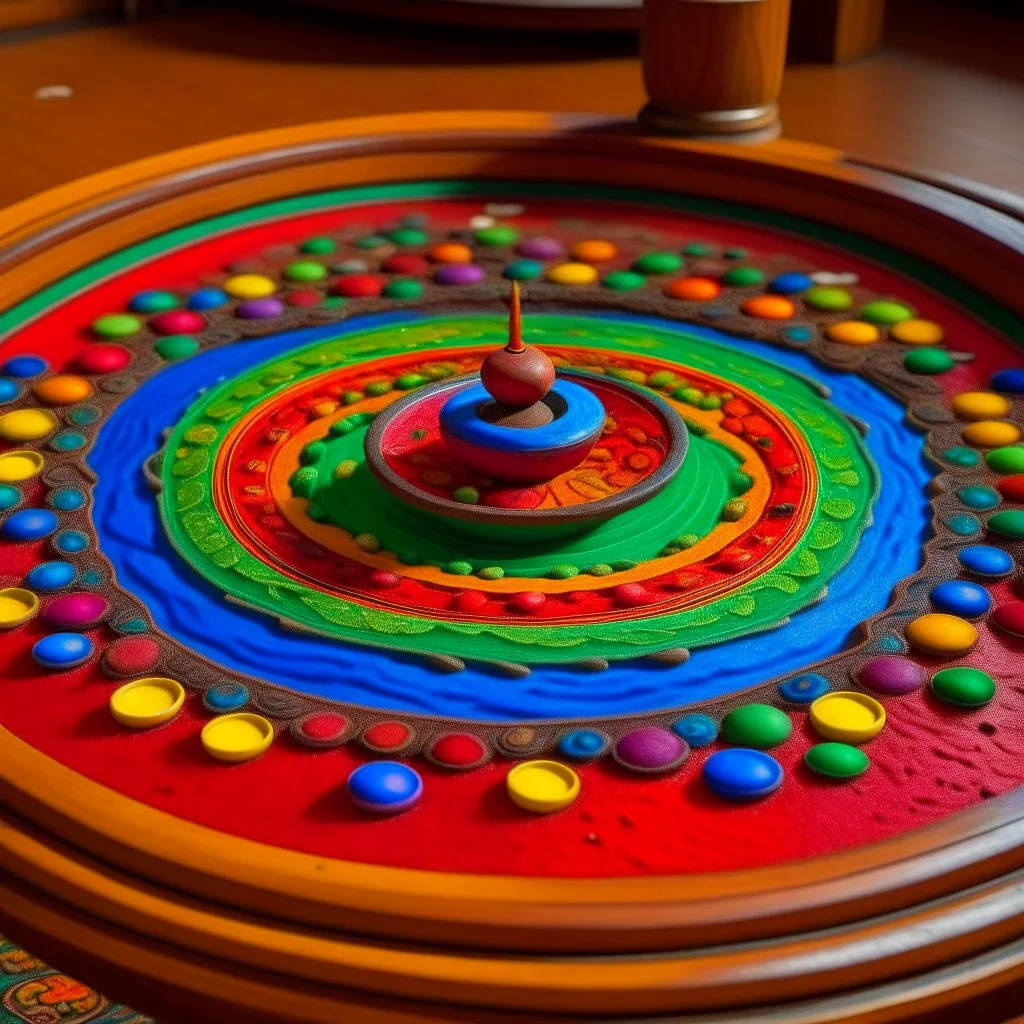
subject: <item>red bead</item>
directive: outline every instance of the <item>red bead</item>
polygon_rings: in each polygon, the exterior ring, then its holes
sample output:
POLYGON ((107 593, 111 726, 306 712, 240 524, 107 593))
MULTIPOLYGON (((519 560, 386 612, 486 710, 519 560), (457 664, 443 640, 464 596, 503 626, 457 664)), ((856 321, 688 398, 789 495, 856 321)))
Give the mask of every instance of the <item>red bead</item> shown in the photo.
POLYGON ((455 607, 459 610, 465 612, 473 612, 478 610, 483 606, 487 604, 489 600, 487 594, 482 591, 476 590, 467 590, 456 594, 454 601, 455 607))
POLYGON ((509 601, 509 606, 512 610, 521 614, 531 614, 539 610, 545 605, 547 600, 546 595, 535 592, 523 592, 513 596, 509 601))
POLYGON ((109 676, 119 678, 144 675, 156 666, 161 656, 161 649, 157 642, 148 636, 127 636, 114 640, 104 651, 101 664, 104 672, 109 676))
POLYGON ((998 489, 1003 498, 1008 501, 1016 503, 1024 503, 1024 474, 1018 474, 1002 478, 998 483, 998 489))
POLYGON ((372 747, 384 750, 390 750, 402 747, 409 739, 411 732, 408 726, 400 722, 390 721, 376 724, 368 728, 363 734, 363 741, 372 747))
POLYGON ((381 294, 385 284, 385 279, 378 275, 368 274, 347 274, 336 279, 329 289, 332 295, 347 297, 375 297, 381 294))
POLYGON ((1024 637, 1024 602, 1014 601, 1000 606, 991 614, 990 619, 991 623, 1005 632, 1018 637, 1024 637))
POLYGON ((301 723, 301 732, 310 739, 324 741, 339 737, 348 725, 348 721, 344 716, 328 712, 312 714, 301 723))
POLYGON ((318 292, 310 290, 298 290, 289 292, 284 297, 284 301, 289 305, 295 307, 313 307, 318 305, 322 300, 322 295, 318 292))
POLYGON ((95 374, 105 374, 115 372, 123 369, 130 363, 132 356, 128 350, 119 345, 99 343, 93 345, 79 353, 72 362, 72 368, 80 373, 95 374))
POLYGON ((430 750, 430 756, 439 763, 450 767, 463 768, 470 767, 480 762, 486 754, 486 748, 481 740, 476 736, 466 733, 453 733, 441 737, 435 741, 430 750))
POLYGON ((628 583, 615 586, 612 592, 615 600, 620 604, 633 607, 649 603, 652 599, 652 595, 643 584, 635 583, 628 583))
POLYGON ((205 330, 206 324, 205 318, 195 312, 186 310, 175 310, 157 314, 149 319, 148 324, 154 332, 161 335, 193 334, 205 330))
POLYGON ((426 274, 429 268, 429 264, 425 257, 416 254, 398 253, 390 256, 384 261, 382 268, 385 272, 410 276, 421 276, 426 274))
POLYGON ((382 589, 389 589, 398 586, 401 582, 401 577, 392 572, 383 570, 374 570, 369 573, 368 578, 370 585, 382 589))

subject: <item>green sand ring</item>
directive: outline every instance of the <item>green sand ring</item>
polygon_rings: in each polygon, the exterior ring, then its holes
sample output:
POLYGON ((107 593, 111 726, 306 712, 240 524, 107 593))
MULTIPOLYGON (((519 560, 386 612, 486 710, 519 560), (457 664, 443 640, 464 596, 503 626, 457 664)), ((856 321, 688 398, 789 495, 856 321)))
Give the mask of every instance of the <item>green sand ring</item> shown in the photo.
MULTIPOLYGON (((349 366, 392 355, 421 355, 428 360, 442 359, 443 350, 503 343, 506 327, 502 315, 445 317, 355 332, 275 359, 207 391, 187 412, 168 441, 167 452, 183 453, 164 462, 161 510, 169 536, 180 554, 221 591, 310 629, 356 643, 482 659, 545 662, 575 662, 585 646, 587 655, 615 659, 641 656, 672 646, 696 648, 776 626, 819 597, 822 587, 847 561, 867 523, 878 484, 877 474, 855 429, 839 411, 822 398, 813 384, 777 366, 727 346, 720 346, 678 330, 591 319, 583 315, 540 315, 530 318, 526 339, 542 346, 562 345, 571 336, 573 345, 615 352, 636 351, 724 378, 737 391, 749 389, 786 416, 805 439, 818 473, 818 496, 812 519, 792 550, 771 571, 704 605, 635 618, 556 625, 454 621, 372 607, 316 591, 283 575, 242 547, 220 519, 212 500, 214 454, 239 418, 285 389, 341 364, 349 366)), ((560 550, 550 551, 550 564, 577 564, 560 550)), ((500 564, 495 558, 474 566, 453 552, 452 559, 474 569, 500 564)))

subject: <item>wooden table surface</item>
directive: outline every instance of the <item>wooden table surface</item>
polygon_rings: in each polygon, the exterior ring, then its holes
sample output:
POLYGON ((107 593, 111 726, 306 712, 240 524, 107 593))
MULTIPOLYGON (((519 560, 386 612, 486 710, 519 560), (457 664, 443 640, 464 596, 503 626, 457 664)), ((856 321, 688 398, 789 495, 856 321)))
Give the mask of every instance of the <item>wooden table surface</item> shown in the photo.
MULTIPOLYGON (((0 205, 92 172, 169 149, 253 130, 354 115, 430 109, 533 109, 604 113, 631 118, 644 101, 634 38, 614 37, 498 35, 403 27, 307 12, 222 7, 194 8, 135 24, 117 23, 0 41, 0 205), (38 99, 37 88, 65 84, 75 91, 70 99, 38 99)), ((892 0, 885 51, 845 67, 801 66, 788 68, 781 98, 786 136, 971 179, 1024 195, 1024 67, 1019 58, 1024 21, 1013 15, 971 11, 968 0, 892 0)))

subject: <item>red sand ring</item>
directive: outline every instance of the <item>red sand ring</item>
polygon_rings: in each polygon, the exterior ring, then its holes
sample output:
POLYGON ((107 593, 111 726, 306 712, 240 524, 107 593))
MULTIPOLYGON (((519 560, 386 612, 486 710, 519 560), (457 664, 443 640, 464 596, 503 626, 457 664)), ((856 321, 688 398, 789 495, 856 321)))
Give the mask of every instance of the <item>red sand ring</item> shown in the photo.
POLYGON ((352 731, 352 721, 340 713, 319 710, 293 722, 290 728, 291 735, 299 742, 309 746, 322 747, 331 747, 338 746, 346 742, 352 731))
POLYGON ((398 721, 385 721, 370 726, 364 730, 360 737, 360 742, 367 748, 375 752, 384 753, 394 753, 406 750, 411 747, 416 738, 416 733, 410 726, 398 721))
POLYGON ((436 738, 430 745, 426 755, 429 760, 443 767, 460 770, 465 770, 477 767, 489 760, 491 752, 483 740, 471 733, 449 733, 436 738))

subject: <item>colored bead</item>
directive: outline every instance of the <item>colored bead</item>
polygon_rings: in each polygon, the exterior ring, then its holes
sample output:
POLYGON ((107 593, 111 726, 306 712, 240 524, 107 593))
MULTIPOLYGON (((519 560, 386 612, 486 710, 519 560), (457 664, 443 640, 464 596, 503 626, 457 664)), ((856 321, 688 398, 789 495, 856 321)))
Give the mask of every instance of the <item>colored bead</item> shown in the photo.
POLYGON ((419 298, 423 292, 423 285, 419 281, 411 279, 390 281, 384 288, 383 293, 388 298, 408 300, 419 298))
POLYGON ((960 489, 957 493, 960 501, 969 508, 980 510, 986 510, 996 507, 1000 502, 1000 496, 990 488, 981 486, 972 486, 960 489))
POLYGON ((16 488, 7 484, 0 484, 0 511, 6 511, 17 506, 21 502, 22 498, 21 492, 16 488))
POLYGON ((849 320, 828 325, 825 329, 825 335, 831 340, 838 343, 854 346, 865 346, 878 342, 881 336, 877 327, 871 324, 860 321, 849 320))
POLYGON ((149 326, 155 333, 165 336, 188 335, 203 331, 206 326, 206 321, 200 314, 187 310, 177 310, 155 315, 149 321, 149 326))
POLYGON ((656 726, 646 726, 629 732, 619 739, 614 749, 614 755, 617 761, 627 767, 644 772, 658 772, 670 770, 683 762, 689 754, 689 747, 679 736, 672 732, 656 726))
POLYGON ((952 655, 964 653, 972 648, 977 641, 978 635, 976 628, 964 619, 945 613, 929 613, 921 616, 909 622, 906 628, 907 640, 917 649, 937 655, 952 655))
POLYGON ((0 372, 6 376, 19 379, 26 379, 38 376, 46 371, 49 365, 45 359, 35 355, 27 354, 13 357, 5 361, 2 367, 0 367, 0 372))
POLYGON ((754 296, 742 303, 741 309, 744 314, 754 318, 770 320, 782 320, 789 319, 795 315, 795 306, 791 301, 783 297, 775 295, 754 296))
POLYGON ((604 240, 584 240, 574 244, 569 251, 573 259, 586 263, 600 263, 614 259, 618 252, 617 248, 612 242, 604 240))
POLYGON ((916 318, 910 318, 897 323, 891 326, 889 335, 892 340, 911 345, 930 345, 939 343, 944 340, 945 332, 940 325, 932 321, 916 318))
POLYGON ((86 438, 80 433, 73 431, 62 431, 53 437, 49 442, 49 447, 54 450, 59 451, 73 451, 82 448, 86 443, 86 438))
POLYGON ((835 779, 851 779, 864 773, 871 763, 866 754, 855 746, 837 742, 824 742, 811 747, 804 756, 804 762, 809 769, 820 775, 835 779))
POLYGON ((1010 394, 1024 394, 1024 369, 1013 368, 998 371, 990 378, 990 385, 994 390, 1010 394))
POLYGON ((808 275, 797 272, 789 272, 777 276, 771 280, 768 286, 769 291, 781 295, 789 295, 798 294, 811 288, 813 283, 808 275))
POLYGON ((474 236, 478 244, 487 247, 502 247, 514 245, 519 240, 519 232, 516 228, 505 225, 495 225, 479 229, 474 232, 474 236))
POLYGON ((635 260, 632 265, 632 270, 640 274, 651 275, 662 275, 676 273, 682 269, 683 261, 679 255, 669 252, 650 252, 642 255, 635 260))
POLYGON ((607 274, 602 281, 603 286, 613 291, 632 291, 645 287, 646 279, 643 275, 631 271, 619 270, 607 274))
POLYGON ((21 389, 11 380, 0 378, 0 404, 7 404, 15 400, 21 394, 21 389))
POLYGON ((605 733, 591 729, 580 729, 564 734, 558 742, 558 752, 563 756, 579 760, 587 760, 602 756, 607 750, 610 745, 610 737, 605 733))
POLYGON ((377 814, 395 814, 411 808, 421 797, 424 789, 422 777, 410 766, 400 762, 376 761, 359 766, 349 776, 346 782, 347 793, 353 804, 365 811, 377 814))
POLYGON ((927 675, 924 669, 910 658, 896 655, 883 655, 869 660, 860 666, 857 672, 857 678, 861 685, 877 693, 888 695, 903 695, 921 688, 927 681, 927 675))
POLYGON ((327 269, 323 264, 310 260, 300 260, 287 265, 282 272, 284 278, 291 281, 306 283, 319 281, 327 277, 327 269))
POLYGON ((395 721, 387 721, 372 725, 364 731, 361 738, 364 745, 373 750, 380 752, 395 752, 409 746, 415 738, 413 731, 404 723, 395 721))
POLYGON ((580 777, 569 767, 556 762, 544 760, 534 760, 517 765, 510 770, 506 778, 506 789, 511 800, 519 807, 532 813, 543 814, 556 812, 567 807, 578 797, 580 790, 580 777))
POLYGON ((426 258, 420 254, 396 253, 388 257, 383 263, 381 268, 384 272, 409 276, 422 276, 426 274, 429 268, 429 264, 426 258))
POLYGON ((952 398, 951 403, 952 409, 959 417, 970 420, 999 419, 1008 415, 1011 410, 1011 404, 1004 396, 991 392, 984 392, 976 391, 960 393, 952 398))
POLYGON ((7 441, 20 442, 38 440, 52 433, 59 425, 51 412, 42 409, 26 408, 6 413, 0 416, 0 438, 7 441))
POLYGON ((814 333, 811 328, 803 326, 794 326, 782 330, 782 336, 785 340, 801 344, 805 344, 813 339, 814 333))
POLYGON ((934 587, 930 593, 931 602, 937 611, 968 618, 975 618, 987 613, 991 606, 991 597, 985 588, 974 583, 958 580, 944 582, 934 587))
POLYGON ((449 264, 470 263, 473 259, 474 253, 470 247, 461 243, 449 242, 433 246, 428 252, 428 258, 434 262, 449 264))
POLYGON ((101 662, 101 666, 105 674, 113 678, 124 678, 143 675, 152 671, 160 661, 161 651, 159 644, 150 636, 125 636, 117 638, 104 650, 101 662))
POLYGON ((876 300, 863 306, 860 312, 861 318, 873 324, 885 326, 893 325, 913 318, 913 311, 901 303, 890 300, 876 300))
POLYGON ((1004 477, 999 481, 997 485, 999 493, 1005 500, 1015 503, 1024 503, 1024 474, 1015 474, 1010 476, 1004 477))
POLYGON ((830 693, 818 699, 810 706, 810 721, 815 731, 825 739, 850 744, 860 744, 874 737, 885 726, 886 712, 882 705, 872 697, 855 691, 830 693))
POLYGON ((979 707, 991 701, 995 695, 996 688, 993 678, 987 673, 978 669, 967 667, 956 667, 938 671, 932 678, 931 688, 936 697, 948 703, 963 707, 979 707))
POLYGON ((184 687, 176 680, 164 677, 148 677, 126 683, 113 692, 109 701, 110 711, 115 720, 126 727, 140 729, 154 728, 171 720, 181 711, 185 697, 184 687))
POLYGON ((712 792, 724 799, 736 802, 743 802, 761 799, 768 796, 780 787, 785 776, 781 765, 770 755, 760 750, 734 748, 713 753, 705 762, 702 769, 702 777, 705 784, 712 792))
POLYGON ((434 281, 439 284, 449 286, 464 286, 477 284, 483 281, 486 275, 483 267, 473 263, 455 263, 445 265, 437 269, 434 274, 434 281))
POLYGON ((946 525, 954 532, 961 536, 969 536, 980 531, 981 525, 979 521, 976 517, 965 514, 958 514, 950 517, 946 520, 946 525))
POLYGON ((821 286, 816 285, 802 295, 803 301, 809 306, 815 309, 833 312, 845 310, 851 308, 853 304, 852 296, 845 290, 837 287, 821 286))
POLYGON ((229 295, 238 299, 256 299, 272 296, 278 289, 278 283, 270 277, 258 274, 240 274, 228 278, 223 285, 223 290, 229 295))
MULTIPOLYGON (((564 253, 564 246, 558 239, 543 237, 535 237, 522 240, 516 247, 517 254, 532 261, 536 261, 560 258, 564 253)), ((587 261, 585 257, 577 256, 576 258, 587 261)))
POLYGON ((124 338, 135 334, 141 329, 142 323, 137 317, 129 314, 106 314, 96 319, 92 325, 92 331, 100 337, 110 339, 124 338))
POLYGON ((547 597, 543 593, 531 592, 522 592, 511 597, 508 602, 510 610, 518 614, 532 614, 543 608, 547 601, 547 597))
POLYGON ((273 319, 282 315, 284 311, 283 303, 278 298, 261 298, 243 301, 236 307, 235 314, 238 318, 251 320, 262 319, 273 319))
POLYGON ((336 250, 336 246, 334 240, 326 236, 315 236, 305 241, 299 246, 299 250, 303 253, 311 255, 332 255, 336 250))
POLYGON ((92 641, 87 637, 76 633, 54 633, 42 638, 36 642, 32 649, 33 660, 42 668, 53 671, 67 670, 81 665, 92 656, 94 648, 92 641))
POLYGON ((681 718, 672 724, 671 729, 692 748, 699 748, 709 745, 718 738, 718 725, 713 719, 706 715, 698 713, 692 713, 681 718))
POLYGON ((1014 540, 1024 539, 1024 511, 1018 510, 1005 510, 991 515, 986 524, 988 531, 997 535, 1014 540))
POLYGON ((382 235, 376 234, 369 235, 360 237, 354 240, 353 245, 358 248, 363 249, 372 249, 379 248, 388 244, 388 239, 382 235))
POLYGON ((192 355, 200 348, 197 340, 187 335, 171 335, 158 340, 153 348, 165 360, 172 361, 192 355))
POLYGON ((58 528, 58 517, 49 509, 25 508, 11 514, 0 528, 0 537, 13 542, 29 542, 47 537, 58 528))
POLYGON ((976 545, 963 548, 958 553, 958 558, 965 569, 980 576, 1001 577, 1012 571, 1014 563, 1012 557, 1002 549, 985 545, 976 545))
POLYGON ((206 708, 214 713, 221 714, 240 710, 249 702, 250 696, 248 689, 244 685, 234 682, 221 682, 210 687, 204 692, 203 703, 206 708))
POLYGON ((793 703, 802 704, 809 704, 828 691, 829 687, 828 681, 821 674, 811 673, 806 673, 787 680, 779 685, 779 693, 782 698, 793 703))
POLYGON ((702 258, 711 256, 713 251, 711 246, 706 243, 698 241, 691 241, 684 246, 682 251, 687 257, 702 258))
POLYGON ((96 343, 80 352, 75 358, 72 365, 78 372, 92 374, 103 374, 114 373, 124 369, 130 362, 132 357, 130 352, 121 346, 112 344, 96 343))
POLYGON ((943 452, 943 457, 948 461, 956 465, 966 467, 972 467, 978 464, 979 460, 979 456, 977 452, 972 449, 961 447, 954 447, 943 452))
POLYGON ((951 356, 945 351, 938 349, 922 349, 908 352, 904 359, 904 366, 909 372, 919 375, 937 375, 947 372, 952 369, 955 363, 951 356))
POLYGON ((44 459, 39 453, 32 451, 22 451, 18 450, 0 454, 0 481, 7 483, 17 483, 31 478, 40 472, 44 464, 44 459))
POLYGON ((714 279, 703 277, 684 277, 668 283, 664 288, 664 294, 672 298, 689 301, 707 301, 715 298, 721 293, 721 286, 714 279))
POLYGON ((767 748, 783 743, 792 733, 792 723, 788 714, 770 705, 761 703, 751 703, 737 708, 726 715, 722 722, 721 735, 726 742, 739 746, 761 748, 767 748))
POLYGON ((580 263, 563 263, 550 268, 547 272, 547 279, 552 282, 558 284, 576 286, 592 285, 598 278, 598 272, 596 268, 588 264, 580 263))
POLYGON ((985 454, 986 463, 990 469, 999 474, 1007 474, 1024 473, 1024 446, 1013 445, 996 449, 985 454))
POLYGON ((431 745, 428 753, 432 760, 446 767, 458 769, 465 769, 477 766, 485 760, 488 754, 487 748, 478 736, 468 733, 449 733, 436 739, 431 745))
POLYGON ((75 554, 87 549, 89 545, 89 536, 78 530, 66 530, 56 535, 51 542, 52 547, 59 553, 66 554, 75 554))
POLYGON ((30 591, 22 588, 13 587, 0 589, 0 630, 13 629, 29 621, 37 614, 39 607, 39 601, 36 595, 30 591))
POLYGON ((1017 637, 1024 637, 1024 602, 1012 601, 1001 605, 993 612, 989 621, 1000 630, 1017 637))
POLYGON ((146 314, 157 313, 177 308, 179 304, 177 297, 170 292, 158 290, 147 290, 135 294, 128 302, 128 308, 134 312, 146 314))
POLYGON ((38 400, 50 405, 68 405, 87 400, 93 393, 93 388, 89 381, 82 377, 66 374, 60 374, 41 380, 34 384, 32 390, 38 400))
POLYGON ((535 280, 542 276, 545 268, 541 262, 531 259, 520 259, 510 263, 503 269, 503 276, 507 279, 521 281, 535 280))
POLYGON ((401 227, 388 232, 387 238, 396 245, 404 247, 424 246, 429 240, 427 233, 420 229, 416 228, 401 227))
POLYGON ((227 304, 229 300, 228 294, 220 288, 209 287, 200 289, 192 293, 187 301, 188 309, 198 312, 219 308, 227 304))
POLYGON ((298 290, 287 292, 284 296, 284 301, 287 305, 298 308, 311 308, 320 304, 323 298, 319 292, 311 290, 298 290))
POLYGON ((274 729, 272 723, 262 716, 244 712, 225 715, 212 719, 205 725, 200 734, 201 742, 207 754, 215 759, 227 762, 241 762, 250 760, 263 754, 270 746, 274 738, 274 729))
MULTIPOLYGON (((342 745, 348 738, 350 722, 346 716, 332 712, 323 711, 313 713, 293 722, 290 730, 292 735, 302 743, 320 748, 327 748, 342 745)), ((245 687, 237 686, 244 691, 245 687)))
POLYGON ((966 425, 961 432, 965 442, 974 446, 982 448, 999 448, 1015 444, 1021 437, 1021 431, 1015 424, 996 420, 983 420, 966 425))
POLYGON ((107 600, 99 594, 84 592, 65 594, 53 600, 47 605, 43 616, 46 621, 59 628, 70 629, 80 629, 92 626, 103 620, 109 612, 109 606, 107 600))
POLYGON ((385 279, 379 275, 359 273, 354 273, 338 277, 330 287, 330 294, 349 298, 368 297, 376 297, 381 294, 386 283, 385 279))

